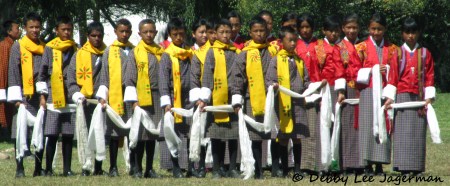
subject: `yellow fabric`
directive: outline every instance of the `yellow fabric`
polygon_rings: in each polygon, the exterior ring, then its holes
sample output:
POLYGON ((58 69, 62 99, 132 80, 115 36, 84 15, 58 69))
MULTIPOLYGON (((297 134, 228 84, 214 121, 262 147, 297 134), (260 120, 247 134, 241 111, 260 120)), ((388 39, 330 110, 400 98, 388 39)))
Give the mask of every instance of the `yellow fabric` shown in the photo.
MULTIPOLYGON (((161 50, 156 50, 156 46, 146 44, 141 40, 137 46, 134 50, 134 54, 135 56, 138 73, 137 76, 137 82, 136 86, 138 95, 138 100, 140 105, 143 106, 148 106, 153 105, 151 92, 150 79, 148 68, 149 68, 148 53, 151 53, 156 56, 159 54, 156 54, 152 53, 155 52, 159 53, 160 51, 161 50)), ((159 60, 157 56, 158 62, 159 60)), ((159 56, 161 55, 160 53, 159 56)))
POLYGON ((55 38, 48 43, 46 45, 51 48, 52 48, 53 64, 53 68, 51 76, 52 98, 53 103, 55 108, 61 108, 66 106, 66 103, 64 89, 63 72, 62 68, 63 58, 62 53, 66 51, 71 48, 77 49, 76 48, 76 43, 72 40, 67 40, 63 41, 58 37, 55 38))
POLYGON ((104 43, 103 42, 101 48, 96 48, 91 45, 89 41, 83 45, 83 47, 77 52, 76 59, 76 71, 77 83, 81 88, 80 92, 87 98, 91 98, 94 90, 93 87, 93 74, 92 63, 91 54, 100 55, 102 55, 106 47, 104 43))
MULTIPOLYGON (((225 53, 223 49, 215 47, 214 49, 213 47, 215 62, 214 78, 213 97, 213 106, 223 105, 227 105, 228 103, 228 86, 227 73, 225 53)), ((229 117, 228 113, 219 112, 215 112, 214 114, 215 122, 218 123, 222 123, 229 122, 229 117)))
MULTIPOLYGON (((169 54, 172 64, 172 70, 173 82, 174 94, 173 98, 174 102, 174 108, 182 108, 181 91, 181 77, 179 63, 179 59, 181 60, 185 60, 192 57, 193 53, 192 49, 186 48, 182 48, 175 46, 172 42, 167 49, 164 51, 169 54)), ((182 116, 177 114, 174 114, 175 119, 175 123, 181 123, 182 121, 182 116)))
POLYGON ((123 89, 122 88, 122 66, 121 55, 120 51, 121 47, 128 47, 132 48, 134 47, 130 42, 122 43, 117 40, 116 39, 110 47, 108 58, 109 85, 109 95, 108 97, 111 108, 120 115, 124 115, 123 89))
MULTIPOLYGON (((277 55, 277 70, 278 84, 290 90, 290 79, 289 60, 288 62, 289 57, 293 57, 296 63, 297 69, 302 79, 304 75, 304 68, 303 61, 298 58, 296 54, 290 53, 283 49, 277 55)), ((294 125, 292 117, 292 106, 291 97, 283 93, 279 93, 279 106, 280 126, 280 130, 284 133, 292 133, 294 125)))
POLYGON ((205 44, 198 49, 194 51, 194 55, 196 55, 200 62, 201 72, 200 77, 200 81, 202 81, 204 67, 205 59, 206 61, 206 56, 208 51, 211 47, 211 45, 209 41, 208 40, 205 44))
POLYGON ((41 40, 39 44, 35 43, 26 36, 25 36, 19 41, 20 47, 20 51, 21 55, 20 57, 21 61, 22 79, 23 92, 25 96, 30 97, 34 94, 34 90, 33 69, 33 54, 42 55, 44 51, 44 44, 41 40))
POLYGON ((268 47, 268 44, 258 44, 250 41, 248 45, 242 51, 247 51, 246 64, 246 71, 247 75, 249 92, 250 96, 250 101, 252 108, 252 112, 254 116, 259 116, 264 114, 266 94, 265 93, 264 77, 263 73, 262 64, 261 58, 259 50, 260 49, 268 47))
POLYGON ((147 52, 152 54, 156 57, 158 62, 159 62, 164 51, 164 47, 163 49, 161 46, 154 43, 150 44, 152 45, 148 45, 143 41, 142 40, 138 43, 137 47, 144 47, 147 52))

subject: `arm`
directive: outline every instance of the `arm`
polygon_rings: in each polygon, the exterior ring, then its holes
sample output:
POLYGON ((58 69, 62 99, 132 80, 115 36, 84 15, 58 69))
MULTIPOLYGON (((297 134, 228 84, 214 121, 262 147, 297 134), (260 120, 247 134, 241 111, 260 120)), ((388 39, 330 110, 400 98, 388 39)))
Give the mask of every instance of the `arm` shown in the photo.
POLYGON ((21 103, 22 101, 22 84, 21 67, 20 48, 19 43, 15 43, 12 47, 10 53, 8 72, 8 96, 7 98, 8 102, 16 103, 16 107, 20 101, 21 103))
POLYGON ((101 60, 102 65, 100 70, 99 79, 99 87, 97 92, 95 96, 97 96, 96 97, 102 105, 104 105, 108 99, 109 77, 109 68, 108 64, 109 54, 109 48, 110 50, 109 46, 105 51, 102 56, 102 62, 101 60))
POLYGON ((77 83, 76 74, 77 51, 72 57, 70 64, 67 71, 67 74, 65 74, 67 78, 67 82, 69 97, 71 97, 74 103, 78 103, 76 102, 80 99, 84 99, 84 95, 80 92, 81 89, 77 83))
POLYGON ((201 63, 197 56, 198 55, 194 55, 191 61, 191 63, 190 80, 191 80, 190 85, 189 98, 190 102, 196 102, 201 98, 199 98, 201 86, 201 63))
MULTIPOLYGON (((136 86, 137 78, 137 73, 136 60, 134 54, 134 50, 132 50, 129 55, 126 63, 125 64, 125 68, 123 76, 123 86, 125 87, 124 98, 124 102, 129 102, 133 103, 138 102, 136 86)), ((138 105, 133 105, 133 109, 136 106, 138 105)))
POLYGON ((435 98, 436 95, 435 94, 436 91, 434 85, 434 60, 430 52, 427 49, 426 54, 426 59, 424 77, 425 80, 424 85, 425 88, 424 97, 427 102, 427 104, 432 102, 435 98))
POLYGON ((165 109, 166 112, 170 110, 171 106, 171 99, 170 95, 171 92, 170 87, 172 71, 172 63, 168 54, 164 53, 161 58, 159 72, 159 82, 158 84, 161 96, 161 104, 160 106, 165 109))

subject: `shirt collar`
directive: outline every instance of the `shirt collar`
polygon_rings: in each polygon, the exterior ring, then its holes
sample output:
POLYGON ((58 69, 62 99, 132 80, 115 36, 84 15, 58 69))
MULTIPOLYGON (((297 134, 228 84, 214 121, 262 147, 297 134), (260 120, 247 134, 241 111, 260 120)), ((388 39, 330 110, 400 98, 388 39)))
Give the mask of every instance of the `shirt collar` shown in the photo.
MULTIPOLYGON (((358 37, 356 38, 354 43, 351 44, 355 45, 353 44, 358 43, 359 39, 358 37)), ((352 41, 349 41, 347 37, 344 37, 344 40, 351 42, 352 41)))
POLYGON ((403 49, 404 47, 406 51, 410 53, 414 53, 415 51, 419 46, 419 45, 417 42, 412 50, 411 49, 405 42, 403 45, 403 49))
POLYGON ((384 46, 384 37, 382 40, 379 46, 377 46, 376 42, 373 40, 372 36, 370 36, 370 38, 374 45, 376 47, 380 47, 380 48, 384 46))

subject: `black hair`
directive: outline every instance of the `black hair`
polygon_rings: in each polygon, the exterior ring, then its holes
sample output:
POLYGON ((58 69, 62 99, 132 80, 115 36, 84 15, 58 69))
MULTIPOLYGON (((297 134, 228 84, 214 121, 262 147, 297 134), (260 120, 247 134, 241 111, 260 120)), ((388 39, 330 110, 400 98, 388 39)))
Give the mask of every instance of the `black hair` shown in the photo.
POLYGON ((281 21, 281 25, 286 22, 293 19, 296 20, 298 19, 298 15, 296 13, 292 12, 286 12, 288 13, 284 13, 282 16, 281 21))
POLYGON ((206 28, 207 30, 214 29, 215 29, 215 24, 217 23, 217 19, 215 18, 209 18, 206 23, 206 28))
POLYGON ((231 28, 232 28, 230 21, 227 19, 221 19, 215 24, 214 29, 216 30, 221 26, 227 26, 231 28))
POLYGON ((103 36, 104 32, 104 28, 102 24, 99 22, 96 21, 89 23, 87 27, 87 33, 88 35, 92 33, 94 31, 98 31, 102 33, 103 36))
POLYGON ((42 19, 40 15, 34 12, 32 12, 28 13, 24 18, 23 21, 23 25, 26 26, 27 22, 31 20, 40 22, 42 25, 42 19))
POLYGON ((343 26, 347 24, 352 22, 356 22, 359 26, 359 16, 355 13, 351 13, 347 15, 346 15, 343 20, 342 23, 343 26))
POLYGON ((260 24, 264 26, 266 28, 267 28, 267 24, 265 20, 262 17, 257 16, 253 17, 249 22, 248 24, 250 31, 252 27, 256 24, 260 24))
POLYGON ((417 20, 411 17, 409 17, 405 19, 402 25, 401 31, 404 32, 421 32, 421 26, 419 22, 420 21, 415 21, 417 20))
POLYGON ((199 27, 203 26, 207 27, 208 22, 207 21, 206 19, 200 18, 199 20, 195 21, 193 25, 192 26, 192 32, 194 33, 199 27))
POLYGON ((60 25, 61 24, 69 24, 73 26, 73 22, 71 18, 68 16, 63 16, 65 15, 57 17, 56 22, 56 27, 57 29, 60 25))
POLYGON ((227 18, 228 20, 233 17, 237 17, 239 19, 239 23, 243 24, 242 23, 242 20, 240 15, 237 11, 233 10, 231 11, 227 14, 227 18))
POLYGON ((302 22, 306 21, 314 31, 315 27, 315 24, 314 19, 312 15, 308 13, 304 13, 299 16, 298 15, 297 21, 297 25, 298 29, 300 27, 302 22))
POLYGON ((273 20, 273 15, 270 11, 266 10, 261 10, 257 15, 258 17, 262 17, 266 15, 272 18, 273 20))
POLYGON ((0 30, 1 30, 1 36, 6 37, 8 36, 8 32, 12 30, 13 23, 14 24, 20 24, 17 21, 13 20, 7 20, 3 22, 2 27, 0 30))
POLYGON ((284 26, 282 27, 281 27, 279 32, 278 33, 278 38, 279 36, 280 40, 284 40, 282 39, 288 34, 286 33, 290 33, 296 35, 297 35, 297 33, 295 29, 289 26, 284 26))
POLYGON ((182 29, 186 30, 186 27, 183 20, 181 18, 175 17, 170 19, 167 25, 167 34, 169 35, 171 31, 171 30, 182 29))
POLYGON ((323 29, 326 30, 330 31, 333 30, 339 30, 341 29, 341 25, 339 17, 335 15, 329 15, 331 16, 327 16, 324 21, 323 25, 323 29))
POLYGON ((141 20, 138 26, 140 31, 142 27, 142 26, 146 24, 151 24, 155 25, 156 28, 155 22, 153 20, 149 19, 144 19, 142 20, 141 20))
POLYGON ((381 25, 385 27, 387 26, 386 17, 384 16, 385 15, 379 12, 377 12, 373 14, 370 19, 369 23, 375 22, 380 24, 381 25))
POLYGON ((115 25, 114 26, 114 30, 115 28, 116 30, 119 25, 123 25, 130 28, 130 29, 132 28, 132 24, 131 23, 128 19, 123 18, 118 20, 117 21, 115 25))

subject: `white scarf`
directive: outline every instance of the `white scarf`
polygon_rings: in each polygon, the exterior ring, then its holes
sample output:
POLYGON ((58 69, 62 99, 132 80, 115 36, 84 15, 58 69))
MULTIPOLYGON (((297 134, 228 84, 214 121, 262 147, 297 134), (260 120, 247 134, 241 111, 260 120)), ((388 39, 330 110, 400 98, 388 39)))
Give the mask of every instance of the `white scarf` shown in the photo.
POLYGON ((83 171, 84 170, 91 170, 92 168, 92 163, 91 159, 92 153, 88 147, 88 132, 85 117, 83 106, 83 105, 80 101, 78 104, 77 102, 76 117, 76 128, 77 148, 79 161, 82 166, 83 171))
MULTIPOLYGON (((175 122, 173 116, 170 112, 166 112, 164 116, 164 126, 163 130, 164 130, 165 141, 170 152, 173 158, 174 157, 178 157, 178 150, 182 142, 181 140, 177 135, 174 129, 175 122)), ((192 117, 193 115, 193 109, 188 110, 181 108, 171 108, 171 111, 182 116, 187 117, 192 117)))
POLYGON ((27 127, 31 127, 34 125, 36 118, 26 109, 24 104, 20 104, 20 105, 18 109, 18 113, 13 117, 16 117, 16 159, 19 159, 18 160, 24 156, 24 151, 28 150, 27 143, 27 127))
MULTIPOLYGON (((336 161, 338 160, 339 150, 339 138, 341 126, 341 108, 342 104, 336 103, 335 106, 335 118, 334 122, 332 135, 331 140, 331 153, 332 161, 336 161)), ((342 102, 351 105, 358 105, 359 103, 359 99, 346 99, 342 102)))
POLYGON ((34 124, 33 132, 32 137, 31 143, 34 147, 35 148, 35 152, 38 152, 44 149, 44 136, 43 131, 44 115, 45 111, 43 107, 41 106, 38 111, 36 117, 34 124))
MULTIPOLYGON (((373 133, 374 137, 378 137, 385 140, 387 139, 387 136, 377 136, 381 134, 379 134, 380 127, 385 129, 386 128, 384 119, 383 121, 379 121, 379 115, 382 114, 384 115, 384 111, 380 111, 381 106, 382 92, 382 79, 380 71, 380 65, 377 64, 372 67, 372 90, 373 94, 372 98, 373 106, 373 133), (380 124, 383 123, 385 124, 380 124)), ((389 77, 389 69, 390 69, 389 65, 386 65, 386 79, 390 78, 389 77)))

